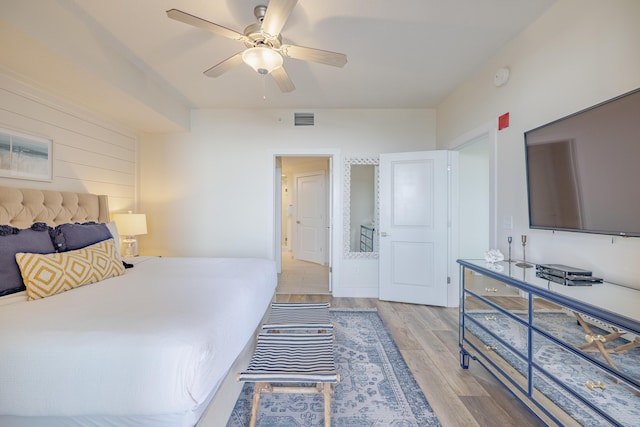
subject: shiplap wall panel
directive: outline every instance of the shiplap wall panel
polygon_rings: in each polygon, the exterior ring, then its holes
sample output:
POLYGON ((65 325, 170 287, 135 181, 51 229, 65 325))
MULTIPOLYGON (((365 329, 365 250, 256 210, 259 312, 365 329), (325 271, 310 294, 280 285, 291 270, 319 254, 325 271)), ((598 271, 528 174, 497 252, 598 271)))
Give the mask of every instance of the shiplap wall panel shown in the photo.
POLYGON ((135 135, 128 133, 96 118, 77 110, 72 110, 73 106, 57 105, 51 101, 33 94, 34 88, 31 93, 21 90, 13 90, 2 85, 0 93, 0 105, 18 114, 29 113, 24 116, 36 119, 46 128, 53 127, 67 128, 77 134, 93 139, 108 141, 114 145, 119 145, 124 148, 130 148, 130 140, 136 140, 135 135))
POLYGON ((89 151, 122 159, 129 159, 135 152, 135 137, 124 135, 120 132, 109 129, 100 124, 83 119, 73 114, 63 114, 55 107, 47 108, 40 102, 0 89, 0 107, 7 116, 6 121, 13 124, 13 128, 29 129, 31 134, 42 137, 55 139, 60 144, 72 146, 89 151), (28 110, 28 115, 23 114, 28 110))
MULTIPOLYGON (((134 210, 133 205, 130 205, 131 195, 129 186, 119 186, 112 183, 92 182, 84 182, 85 188, 84 186, 70 191, 89 192, 95 194, 108 194, 109 198, 109 207, 111 213, 125 212, 129 210, 134 210)), ((77 184, 78 180, 61 177, 57 179, 57 181, 61 187, 66 189, 77 184)), ((51 187, 44 187, 41 183, 35 182, 37 185, 21 185, 18 187, 43 188, 53 188, 51 187)))
POLYGON ((78 148, 62 144, 57 142, 55 149, 54 157, 57 161, 64 162, 68 159, 81 157, 83 161, 82 165, 97 168, 104 169, 124 174, 135 175, 135 161, 124 160, 120 157, 112 155, 106 155, 90 151, 83 148, 78 148))
POLYGON ((119 127, 52 96, 22 84, 6 76, 0 75, 0 127, 10 130, 53 140, 53 182, 31 181, 0 177, 0 185, 70 191, 85 191, 109 196, 110 209, 114 211, 135 210, 137 195, 137 138, 134 132, 119 127))
POLYGON ((132 175, 104 168, 100 168, 64 161, 54 160, 54 164, 55 176, 59 178, 76 179, 85 182, 97 182, 115 184, 122 186, 129 186, 132 175))

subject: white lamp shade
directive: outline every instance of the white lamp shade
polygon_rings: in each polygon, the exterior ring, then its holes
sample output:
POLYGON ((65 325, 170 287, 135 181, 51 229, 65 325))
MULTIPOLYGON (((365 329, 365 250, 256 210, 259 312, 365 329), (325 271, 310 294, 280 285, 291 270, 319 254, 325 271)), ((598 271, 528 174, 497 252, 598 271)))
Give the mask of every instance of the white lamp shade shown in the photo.
POLYGON ((120 235, 129 236, 133 236, 147 234, 146 214, 134 214, 130 213, 128 214, 115 214, 113 219, 116 223, 117 228, 120 235))
POLYGON ((266 47, 254 47, 248 49, 243 52, 242 57, 243 61, 257 72, 261 74, 269 74, 274 70, 282 66, 283 62, 283 58, 278 52, 266 47))

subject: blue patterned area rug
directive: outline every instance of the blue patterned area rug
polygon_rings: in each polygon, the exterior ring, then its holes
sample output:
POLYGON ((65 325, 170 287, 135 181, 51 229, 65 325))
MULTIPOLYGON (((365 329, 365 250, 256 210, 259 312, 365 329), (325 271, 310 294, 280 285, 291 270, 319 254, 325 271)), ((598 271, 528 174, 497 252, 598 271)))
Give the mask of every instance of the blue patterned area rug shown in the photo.
MULTIPOLYGON (((332 426, 364 427, 382 426, 409 427, 441 426, 387 329, 376 311, 331 310, 336 335, 335 348, 337 370, 341 378, 332 395, 331 408, 332 426)), ((322 395, 268 394, 261 395, 257 427, 311 427, 324 425, 323 400, 322 395)), ((226 427, 244 427, 249 425, 253 390, 253 384, 246 382, 226 427)))

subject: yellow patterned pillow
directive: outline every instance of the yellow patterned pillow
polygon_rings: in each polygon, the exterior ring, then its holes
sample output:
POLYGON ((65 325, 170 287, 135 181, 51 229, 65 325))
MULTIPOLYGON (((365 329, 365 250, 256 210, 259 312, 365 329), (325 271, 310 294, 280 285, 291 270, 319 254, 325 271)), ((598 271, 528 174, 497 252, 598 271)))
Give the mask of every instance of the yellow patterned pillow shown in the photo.
POLYGON ((110 277, 121 275, 124 271, 122 261, 115 247, 114 239, 108 239, 101 242, 76 250, 50 254, 16 253, 16 259, 25 285, 28 298, 34 300, 50 296, 87 284, 91 284, 110 277))

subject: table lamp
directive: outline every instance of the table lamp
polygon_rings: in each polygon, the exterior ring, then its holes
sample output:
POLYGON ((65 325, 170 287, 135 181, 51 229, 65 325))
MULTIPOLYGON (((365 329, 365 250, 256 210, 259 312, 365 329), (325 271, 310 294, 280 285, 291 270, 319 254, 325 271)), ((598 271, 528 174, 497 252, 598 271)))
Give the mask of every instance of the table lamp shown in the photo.
POLYGON ((113 220, 115 221, 119 234, 126 237, 122 241, 124 248, 123 257, 132 257, 138 255, 136 236, 147 234, 146 215, 144 214, 134 214, 130 212, 126 214, 115 214, 113 220))

